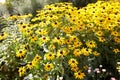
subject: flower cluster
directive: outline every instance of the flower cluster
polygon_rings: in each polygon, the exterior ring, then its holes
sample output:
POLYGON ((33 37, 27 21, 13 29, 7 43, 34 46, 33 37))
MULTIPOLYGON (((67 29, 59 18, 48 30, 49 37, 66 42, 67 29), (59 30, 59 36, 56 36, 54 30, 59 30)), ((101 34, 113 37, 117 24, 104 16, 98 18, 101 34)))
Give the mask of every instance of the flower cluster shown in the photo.
MULTIPOLYGON (((114 2, 110 1, 110 2, 99 1, 93 4, 89 4, 85 7, 78 9, 75 7, 73 7, 71 3, 58 3, 47 5, 41 10, 38 10, 36 16, 31 19, 32 20, 26 21, 27 18, 32 16, 31 14, 23 16, 18 15, 12 16, 8 19, 14 21, 14 25, 18 26, 18 30, 21 34, 21 39, 14 41, 14 43, 10 46, 14 46, 11 52, 15 54, 15 58, 21 63, 22 61, 21 67, 18 68, 19 76, 20 77, 26 76, 32 72, 35 77, 33 78, 50 78, 54 80, 55 76, 65 76, 66 73, 74 75, 74 79, 79 79, 83 80, 88 73, 89 67, 93 67, 94 62, 92 64, 92 61, 96 61, 96 66, 97 66, 102 63, 98 61, 98 57, 107 53, 107 54, 112 53, 116 58, 119 62, 120 44, 120 11, 120 3, 118 2, 114 2), (47 75, 47 77, 44 76, 47 75)), ((6 37, 3 33, 0 35, 0 39, 5 39, 6 37)))

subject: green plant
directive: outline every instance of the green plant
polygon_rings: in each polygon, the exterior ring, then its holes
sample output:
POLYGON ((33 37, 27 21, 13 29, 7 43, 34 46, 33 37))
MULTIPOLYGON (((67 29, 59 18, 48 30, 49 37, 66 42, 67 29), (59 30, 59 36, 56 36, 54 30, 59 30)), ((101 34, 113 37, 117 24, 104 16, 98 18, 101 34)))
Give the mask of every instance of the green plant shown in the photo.
POLYGON ((108 2, 102 1, 98 1, 98 2, 90 4, 89 4, 85 7, 78 9, 77 7, 73 7, 71 3, 64 2, 47 5, 41 10, 38 10, 36 16, 32 18, 32 14, 20 15, 14 15, 9 18, 10 23, 12 23, 9 28, 10 28, 14 29, 12 34, 9 30, 8 28, 2 29, 7 32, 8 36, 3 37, 3 35, 0 35, 0 39, 2 40, 1 44, 8 44, 4 50, 1 50, 1 59, 2 57, 1 66, 1 72, 6 72, 0 74, 1 78, 5 79, 9 79, 9 76, 11 76, 10 72, 12 72, 16 74, 17 75, 12 75, 12 79, 23 79, 30 78, 36 80, 45 80, 49 79, 54 80, 60 78, 65 78, 65 80, 75 80, 79 79, 81 80, 88 79, 89 76, 93 78, 93 80, 99 80, 103 77, 105 77, 110 73, 107 69, 105 64, 109 63, 112 64, 116 71, 115 74, 117 74, 117 68, 116 70, 117 65, 116 65, 119 60, 120 46, 120 40, 119 35, 120 37, 120 30, 119 23, 120 15, 119 17, 120 9, 119 11, 120 3, 118 2, 114 2, 110 1, 108 2), (101 60, 105 60, 104 64, 101 60), (113 59, 114 63, 110 63, 113 59), (5 77, 1 75, 6 75, 5 78, 3 78, 5 77), (14 36, 13 33, 17 33, 14 36), (10 40, 10 43, 8 43, 8 40, 10 40), (13 28, 11 27, 15 27, 15 29, 13 28), (101 64, 103 64, 102 66, 101 68, 101 64), (96 68, 99 67, 100 69, 96 68), (4 68, 5 65, 5 70, 4 68))

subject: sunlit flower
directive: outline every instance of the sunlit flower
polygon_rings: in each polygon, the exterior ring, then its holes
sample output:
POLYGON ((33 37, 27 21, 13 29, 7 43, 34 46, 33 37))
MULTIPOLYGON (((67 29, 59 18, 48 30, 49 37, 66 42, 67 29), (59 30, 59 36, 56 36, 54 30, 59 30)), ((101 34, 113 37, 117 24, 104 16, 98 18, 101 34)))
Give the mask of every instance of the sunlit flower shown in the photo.
POLYGON ((19 73, 20 78, 21 77, 25 75, 24 74, 26 73, 26 70, 24 66, 22 67, 20 67, 18 71, 19 73))
POLYGON ((2 40, 6 38, 7 37, 7 33, 0 33, 0 40, 2 40))
POLYGON ((44 69, 47 71, 49 71, 53 69, 54 67, 55 66, 51 63, 47 63, 46 65, 45 63, 44 69))
POLYGON ((39 63, 40 58, 41 59, 43 58, 39 55, 36 55, 32 61, 32 65, 35 66, 38 61, 39 63))
POLYGON ((76 66, 77 64, 78 66, 78 61, 76 59, 72 58, 68 61, 68 64, 72 67, 76 66))
POLYGON ((91 48, 95 48, 96 46, 96 45, 95 41, 91 40, 93 41, 87 41, 86 43, 87 47, 91 48))
POLYGON ((79 55, 82 54, 80 49, 75 49, 73 53, 75 57, 81 56, 79 55))
POLYGON ((103 32, 101 31, 97 31, 96 34, 98 36, 103 36, 103 32))
POLYGON ((45 54, 46 59, 49 60, 53 60, 55 58, 55 54, 53 52, 49 52, 45 54))
POLYGON ((113 31, 111 34, 111 35, 116 36, 120 35, 119 34, 117 31, 113 31))
POLYGON ((86 56, 89 56, 92 50, 90 49, 84 48, 84 46, 81 50, 81 53, 86 56))
POLYGON ((98 37, 100 42, 105 42, 107 40, 103 37, 98 37))
POLYGON ((22 49, 18 50, 17 49, 16 56, 16 57, 21 58, 25 56, 26 52, 26 50, 22 49))
POLYGON ((33 65, 30 61, 28 64, 27 62, 26 69, 32 69, 33 65))
POLYGON ((85 75, 83 72, 79 71, 77 72, 75 72, 74 75, 76 79, 84 79, 85 75))

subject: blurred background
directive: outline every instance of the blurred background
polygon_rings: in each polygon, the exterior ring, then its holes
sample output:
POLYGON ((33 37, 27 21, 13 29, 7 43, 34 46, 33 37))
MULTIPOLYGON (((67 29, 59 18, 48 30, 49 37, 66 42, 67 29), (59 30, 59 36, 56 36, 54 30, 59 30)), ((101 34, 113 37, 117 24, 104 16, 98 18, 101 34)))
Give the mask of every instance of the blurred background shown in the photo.
POLYGON ((50 4, 58 2, 72 2, 74 6, 77 6, 78 8, 86 6, 88 3, 96 2, 96 0, 0 0, 0 16, 6 17, 10 15, 19 14, 24 14, 29 13, 36 14, 36 10, 41 9, 43 7, 45 6, 43 5, 50 4))

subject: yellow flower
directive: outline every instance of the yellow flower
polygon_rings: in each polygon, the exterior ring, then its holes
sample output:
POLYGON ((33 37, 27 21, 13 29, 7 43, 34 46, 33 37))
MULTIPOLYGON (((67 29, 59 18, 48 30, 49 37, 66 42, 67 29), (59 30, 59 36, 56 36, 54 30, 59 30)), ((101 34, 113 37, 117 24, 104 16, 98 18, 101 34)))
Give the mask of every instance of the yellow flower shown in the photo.
POLYGON ((53 44, 50 44, 48 48, 49 50, 53 50, 57 47, 53 44))
POLYGON ((69 53, 68 49, 64 48, 57 51, 57 57, 61 57, 65 56, 69 53))
POLYGON ((46 65, 45 63, 44 69, 47 71, 49 71, 53 69, 54 67, 55 66, 51 63, 47 63, 46 65))
POLYGON ((96 45, 95 41, 91 40, 93 41, 87 41, 86 43, 87 47, 91 48, 95 48, 96 46, 96 45))
POLYGON ((32 65, 35 66, 37 62, 41 59, 43 58, 39 55, 36 55, 32 61, 32 65))
POLYGON ((50 40, 49 36, 41 36, 43 37, 39 38, 39 41, 43 43, 45 43, 49 41, 50 40))
POLYGON ((33 42, 34 42, 39 38, 35 35, 34 35, 30 37, 30 41, 33 42))
POLYGON ((78 26, 77 30, 82 31, 85 29, 85 24, 82 24, 78 25, 78 26))
POLYGON ((20 31, 23 32, 25 32, 28 28, 28 24, 21 24, 18 26, 20 31))
POLYGON ((81 55, 81 50, 79 49, 75 49, 73 52, 74 56, 77 57, 81 55))
POLYGON ((17 50, 16 55, 16 57, 20 58, 24 57, 27 51, 24 49, 19 49, 21 50, 17 50))
POLYGON ((85 76, 85 74, 83 72, 79 71, 77 72, 75 72, 74 75, 76 79, 82 79, 83 80, 85 76))
POLYGON ((120 35, 119 34, 117 31, 112 31, 111 35, 116 36, 120 35))
POLYGON ((120 38, 118 37, 114 37, 114 41, 118 43, 120 43, 120 38))
POLYGON ((31 61, 30 63, 27 63, 26 68, 27 69, 32 69, 33 65, 31 61))
POLYGON ((24 66, 22 67, 20 67, 18 71, 19 73, 20 78, 21 77, 25 75, 24 74, 26 73, 26 70, 24 66))
POLYGON ((49 76, 48 74, 45 74, 43 77, 44 80, 48 80, 49 76))
POLYGON ((98 37, 99 41, 101 42, 105 42, 107 40, 103 37, 98 37))
POLYGON ((47 30, 45 29, 38 29, 36 32, 37 35, 44 35, 48 34, 47 30))
POLYGON ((71 67, 71 70, 75 72, 77 72, 79 68, 77 67, 79 66, 75 65, 71 67))
POLYGON ((7 37, 7 33, 3 32, 4 33, 0 33, 0 40, 2 40, 6 38, 7 37))
POLYGON ((83 47, 81 50, 81 53, 86 56, 89 56, 92 51, 93 50, 89 48, 89 49, 83 47))
POLYGON ((95 51, 93 53, 95 56, 99 56, 101 54, 99 53, 96 51, 95 51))
POLYGON ((60 27, 60 25, 61 23, 57 21, 53 22, 52 21, 52 26, 53 28, 60 27))
POLYGON ((64 37, 56 37, 51 41, 54 43, 59 43, 57 44, 61 45, 65 43, 64 37))
POLYGON ((55 54, 53 52, 49 52, 45 54, 46 59, 49 60, 53 60, 55 58, 55 54))
POLYGON ((98 36, 103 36, 103 32, 101 31, 97 31, 96 34, 98 36))
POLYGON ((76 47, 80 47, 82 44, 83 43, 79 41, 75 41, 73 45, 76 47))
POLYGON ((120 53, 120 50, 118 48, 114 48, 116 49, 113 49, 113 51, 116 55, 119 51, 120 53))
POLYGON ((78 66, 78 61, 76 59, 72 58, 68 61, 68 64, 72 67, 76 66, 77 64, 78 66))

